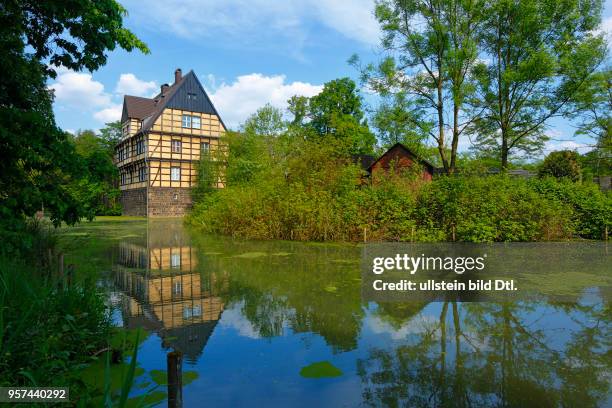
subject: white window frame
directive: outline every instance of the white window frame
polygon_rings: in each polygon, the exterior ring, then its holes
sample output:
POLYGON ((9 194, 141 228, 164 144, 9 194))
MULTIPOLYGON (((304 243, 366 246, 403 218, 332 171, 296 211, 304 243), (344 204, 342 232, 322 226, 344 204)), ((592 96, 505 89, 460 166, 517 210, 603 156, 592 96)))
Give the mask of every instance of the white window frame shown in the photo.
POLYGON ((202 142, 201 141, 200 146, 201 153, 209 153, 210 151, 210 142, 202 142))
POLYGON ((174 296, 178 296, 183 294, 182 289, 183 289, 181 281, 174 281, 172 287, 172 295, 174 296))
POLYGON ((171 152, 174 153, 181 153, 182 149, 182 143, 180 139, 172 139, 171 142, 171 152))
POLYGON ((170 180, 173 181, 180 181, 181 179, 181 167, 176 166, 172 166, 171 168, 170 175, 170 180))
POLYGON ((171 268, 180 268, 181 266, 181 254, 179 253, 171 253, 171 268))
POLYGON ((183 114, 182 117, 182 127, 185 128, 191 128, 192 126, 192 116, 183 114))
POLYGON ((192 116, 192 128, 197 129, 201 129, 201 118, 198 116, 192 116))

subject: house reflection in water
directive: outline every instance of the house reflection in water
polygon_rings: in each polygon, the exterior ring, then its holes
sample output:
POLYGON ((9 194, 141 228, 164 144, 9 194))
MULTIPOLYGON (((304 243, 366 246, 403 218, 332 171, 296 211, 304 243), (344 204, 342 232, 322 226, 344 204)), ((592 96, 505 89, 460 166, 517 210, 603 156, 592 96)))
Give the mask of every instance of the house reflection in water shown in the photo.
POLYGON ((215 275, 197 270, 198 261, 195 249, 186 243, 182 233, 148 228, 147 245, 125 242, 120 243, 118 257, 113 269, 115 286, 122 292, 121 308, 124 327, 131 328, 141 327, 159 334, 163 346, 183 352, 186 359, 193 362, 200 356, 220 317, 224 306, 221 298, 214 295, 215 275))

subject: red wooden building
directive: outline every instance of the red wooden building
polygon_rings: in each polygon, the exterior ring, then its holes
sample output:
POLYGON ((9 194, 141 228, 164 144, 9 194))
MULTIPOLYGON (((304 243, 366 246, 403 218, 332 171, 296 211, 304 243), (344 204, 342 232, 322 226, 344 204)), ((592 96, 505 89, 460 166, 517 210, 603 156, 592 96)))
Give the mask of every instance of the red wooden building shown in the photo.
POLYGON ((368 167, 367 171, 371 177, 380 172, 387 172, 392 171, 399 173, 412 169, 415 165, 419 165, 419 170, 422 174, 423 180, 430 181, 437 170, 435 166, 412 151, 401 143, 396 143, 368 167))

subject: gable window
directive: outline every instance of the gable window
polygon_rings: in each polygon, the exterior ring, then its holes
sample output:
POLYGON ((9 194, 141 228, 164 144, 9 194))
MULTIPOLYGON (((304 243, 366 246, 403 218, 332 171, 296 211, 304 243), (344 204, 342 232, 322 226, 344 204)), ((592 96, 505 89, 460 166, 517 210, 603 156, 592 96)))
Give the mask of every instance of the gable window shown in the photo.
POLYGON ((195 129, 200 129, 201 127, 201 121, 200 117, 196 116, 192 116, 192 127, 195 129))
POLYGON ((210 150, 210 143, 208 142, 201 142, 200 146, 202 155, 203 154, 208 154, 210 150))
POLYGON ((180 167, 171 167, 171 181, 180 181, 181 175, 180 167))
POLYGON ((174 153, 180 153, 181 151, 181 141, 179 140, 173 139, 171 142, 171 151, 174 153))
POLYGON ((146 167, 142 167, 140 168, 139 169, 139 173, 138 178, 139 176, 139 181, 142 182, 146 180, 146 167))
POLYGON ((187 99, 190 100, 197 100, 197 95, 194 93, 187 93, 187 99))
POLYGON ((189 115, 182 115, 182 127, 185 128, 191 128, 192 124, 192 117, 189 115))

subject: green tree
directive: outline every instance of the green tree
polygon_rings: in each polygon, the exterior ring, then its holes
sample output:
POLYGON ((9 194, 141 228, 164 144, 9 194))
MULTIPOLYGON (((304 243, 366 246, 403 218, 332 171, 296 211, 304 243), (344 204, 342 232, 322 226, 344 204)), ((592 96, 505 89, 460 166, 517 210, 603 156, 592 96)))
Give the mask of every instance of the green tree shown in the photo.
POLYGON ((117 121, 106 123, 105 127, 100 130, 100 137, 108 147, 111 150, 111 154, 114 154, 114 149, 122 137, 122 126, 120 120, 117 121))
MULTIPOLYGON (((477 59, 477 30, 481 21, 482 0, 435 0, 431 1, 413 0, 408 1, 386 0, 377 3, 375 13, 384 34, 382 46, 389 55, 376 66, 370 64, 362 70, 362 79, 384 96, 398 89, 411 97, 413 104, 409 108, 412 116, 416 118, 415 125, 421 128, 420 132, 426 134, 435 140, 443 167, 450 173, 455 171, 459 139, 468 124, 475 120, 461 109, 474 90, 469 74, 477 59), (451 136, 450 144, 446 135, 450 130, 451 136)), ((358 58, 352 58, 351 62, 358 66, 358 58)))
POLYGON ((539 0, 496 0, 483 4, 484 23, 480 32, 480 54, 484 61, 477 66, 474 73, 478 91, 472 102, 474 109, 484 113, 471 127, 471 132, 477 136, 477 143, 480 148, 495 152, 499 157, 502 168, 507 169, 510 155, 514 152, 535 153, 540 151, 547 139, 545 133, 547 120, 564 112, 581 87, 604 57, 606 47, 603 37, 592 34, 601 20, 601 0, 580 1, 576 0, 543 2, 539 0))
POLYGON ((552 176, 556 178, 567 178, 573 181, 579 181, 581 178, 581 168, 578 160, 578 156, 577 152, 565 150, 566 151, 555 151, 550 153, 545 159, 538 171, 538 175, 541 177, 548 176, 552 176))
POLYGON ((147 47, 123 26, 124 8, 114 0, 89 1, 85 0, 73 0, 62 2, 48 0, 32 1, 7 0, 0 6, 0 71, 3 79, 0 83, 0 155, 3 159, 0 164, 0 217, 3 229, 18 231, 23 225, 23 218, 44 207, 56 225, 63 221, 74 224, 84 212, 80 202, 71 194, 70 187, 82 171, 82 164, 68 135, 56 126, 51 106, 53 99, 46 86, 47 77, 54 77, 56 68, 62 66, 75 70, 94 70, 105 64, 108 52, 118 46, 129 51, 135 48, 148 53, 147 47))
POLYGON ((354 81, 349 78, 341 78, 325 83, 322 92, 310 98, 308 105, 308 116, 310 120, 307 125, 315 130, 316 134, 320 136, 330 135, 346 143, 349 153, 370 153, 376 141, 374 135, 370 132, 362 107, 362 98, 354 81))
POLYGON ((113 160, 114 150, 105 137, 97 134, 91 130, 78 131, 74 138, 75 150, 83 165, 83 170, 78 179, 73 182, 71 190, 73 195, 78 199, 83 211, 83 215, 90 217, 97 215, 120 215, 120 209, 118 201, 120 193, 118 187, 118 172, 113 160))
POLYGON ((308 108, 309 98, 304 96, 293 95, 288 101, 288 110, 293 116, 293 120, 291 121, 291 125, 296 126, 303 126, 305 120, 308 114, 308 108))
POLYGON ((584 165, 591 170, 592 174, 600 176, 612 173, 612 68, 607 67, 597 72, 589 78, 578 91, 570 112, 567 116, 577 122, 576 135, 586 135, 595 141, 593 150, 582 157, 584 165))
POLYGON ((427 131, 415 124, 424 120, 422 117, 416 115, 414 110, 412 110, 412 101, 408 99, 404 92, 400 92, 386 97, 374 113, 372 123, 377 132, 380 141, 384 147, 388 148, 397 143, 402 143, 416 151, 420 150, 423 143, 427 136, 427 131))
POLYGON ((248 118, 242 126, 242 132, 264 136, 277 136, 286 130, 287 125, 283 118, 282 111, 268 103, 259 109, 252 115, 248 118))

